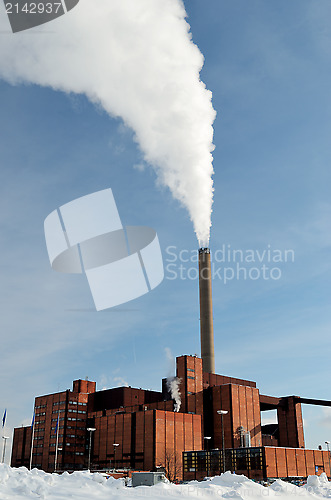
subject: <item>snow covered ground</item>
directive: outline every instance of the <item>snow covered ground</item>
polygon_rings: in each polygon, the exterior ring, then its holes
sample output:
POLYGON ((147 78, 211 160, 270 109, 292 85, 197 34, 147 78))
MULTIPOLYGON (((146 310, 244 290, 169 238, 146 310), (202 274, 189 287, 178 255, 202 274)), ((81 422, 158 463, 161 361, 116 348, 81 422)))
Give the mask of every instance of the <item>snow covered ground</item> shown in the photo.
POLYGON ((35 469, 30 472, 25 467, 13 469, 6 465, 0 463, 0 500, 65 500, 134 500, 146 497, 154 500, 173 499, 198 499, 202 500, 222 498, 240 500, 250 500, 266 498, 273 498, 283 500, 295 497, 299 497, 304 499, 331 498, 331 484, 324 474, 318 478, 317 476, 309 476, 306 486, 298 487, 278 480, 269 487, 262 486, 242 476, 234 475, 228 472, 209 481, 201 482, 192 482, 183 485, 165 484, 159 484, 152 487, 143 486, 134 488, 124 486, 123 480, 105 479, 101 474, 85 472, 65 473, 61 475, 51 474, 35 469))

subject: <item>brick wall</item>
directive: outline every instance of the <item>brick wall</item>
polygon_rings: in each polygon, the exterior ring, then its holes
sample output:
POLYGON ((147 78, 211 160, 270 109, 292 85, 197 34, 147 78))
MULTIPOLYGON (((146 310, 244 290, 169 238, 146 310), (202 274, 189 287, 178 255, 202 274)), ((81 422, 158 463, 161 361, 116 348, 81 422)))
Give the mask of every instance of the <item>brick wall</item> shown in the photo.
POLYGON ((307 450, 300 448, 266 447, 265 448, 265 460, 267 477, 283 478, 290 477, 306 477, 309 475, 319 475, 323 472, 325 472, 329 478, 331 475, 329 457, 328 451, 316 450, 307 450))

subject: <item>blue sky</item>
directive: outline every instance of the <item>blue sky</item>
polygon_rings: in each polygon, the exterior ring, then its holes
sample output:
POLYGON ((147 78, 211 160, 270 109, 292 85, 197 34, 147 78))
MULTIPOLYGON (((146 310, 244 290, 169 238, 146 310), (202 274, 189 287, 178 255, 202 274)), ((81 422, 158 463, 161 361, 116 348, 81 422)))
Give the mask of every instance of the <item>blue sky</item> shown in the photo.
MULTIPOLYGON (((168 247, 194 252, 198 245, 188 213, 156 179, 154 171, 144 163, 142 154, 129 128, 81 95, 62 93, 39 85, 15 84, 0 80, 1 237, 1 407, 8 409, 8 429, 30 421, 34 396, 69 388, 73 379, 87 376, 101 388, 126 383, 133 386, 160 390, 161 378, 169 374, 165 348, 170 348, 174 356, 199 353, 198 282, 193 279, 170 279, 168 247), (78 197, 108 187, 112 188, 123 224, 151 226, 157 231, 166 265, 165 280, 153 292, 122 306, 97 314, 84 276, 58 274, 50 268, 43 233, 43 221, 55 208, 78 197)), ((281 279, 234 279, 226 283, 216 275, 213 285, 216 373, 255 380, 262 394, 281 396, 294 394, 319 399, 330 399, 330 184, 330 32, 329 23, 331 7, 329 1, 283 0, 268 2, 261 0, 190 0, 185 2, 193 39, 206 59, 200 76, 212 94, 217 117, 214 126, 214 200, 210 246, 213 252, 228 245, 233 249, 294 251, 294 262, 271 264, 281 270, 281 279)), ((314 448, 331 438, 331 412, 326 409, 304 406, 306 445, 314 448)), ((185 276, 197 263, 183 262, 185 276)))

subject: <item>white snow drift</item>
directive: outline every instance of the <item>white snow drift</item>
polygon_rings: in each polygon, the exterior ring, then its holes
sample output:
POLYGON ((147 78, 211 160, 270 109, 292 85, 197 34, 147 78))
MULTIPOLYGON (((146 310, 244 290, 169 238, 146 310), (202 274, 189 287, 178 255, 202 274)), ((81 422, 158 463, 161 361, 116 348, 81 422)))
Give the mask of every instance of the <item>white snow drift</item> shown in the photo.
POLYGON ((188 484, 178 485, 162 483, 152 487, 143 486, 135 488, 126 487, 122 479, 106 478, 98 473, 78 472, 71 474, 65 473, 61 475, 46 473, 36 469, 29 471, 25 468, 12 468, 0 463, 0 500, 65 500, 69 499, 76 500, 134 500, 143 497, 159 500, 166 498, 173 499, 215 499, 220 498, 242 500, 253 500, 268 497, 283 500, 296 497, 307 499, 331 498, 331 484, 324 473, 320 477, 310 476, 305 486, 298 487, 279 480, 267 488, 248 479, 244 476, 235 475, 228 472, 209 481, 201 482, 192 481, 188 484))

